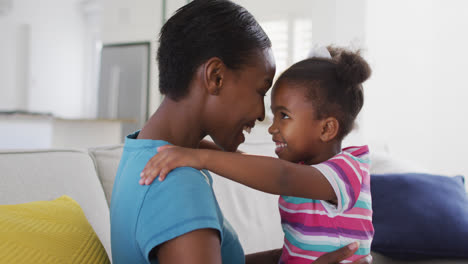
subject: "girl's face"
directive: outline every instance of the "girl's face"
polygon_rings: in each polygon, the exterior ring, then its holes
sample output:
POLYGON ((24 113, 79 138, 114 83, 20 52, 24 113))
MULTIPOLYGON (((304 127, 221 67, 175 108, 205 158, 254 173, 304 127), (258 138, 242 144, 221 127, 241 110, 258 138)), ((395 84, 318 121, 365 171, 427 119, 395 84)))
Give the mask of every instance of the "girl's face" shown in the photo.
POLYGON ((255 125, 256 120, 262 121, 265 116, 264 99, 265 95, 270 88, 273 80, 276 68, 273 55, 271 49, 267 49, 262 52, 259 52, 256 58, 253 58, 256 64, 250 66, 246 66, 239 70, 235 71, 230 70, 226 72, 223 84, 216 105, 211 110, 210 119, 212 130, 208 133, 217 144, 227 151, 235 151, 240 144, 244 142, 245 138, 243 132, 244 130, 248 130, 255 125))
POLYGON ((324 145, 320 137, 322 130, 322 121, 316 119, 316 115, 315 108, 311 100, 306 97, 306 92, 305 88, 289 84, 283 81, 275 86, 272 95, 272 101, 271 108, 274 115, 273 124, 269 127, 269 132, 272 136, 272 140, 276 143, 276 147, 275 151, 279 158, 293 162, 304 162, 307 164, 316 164, 320 162, 318 159, 324 145))

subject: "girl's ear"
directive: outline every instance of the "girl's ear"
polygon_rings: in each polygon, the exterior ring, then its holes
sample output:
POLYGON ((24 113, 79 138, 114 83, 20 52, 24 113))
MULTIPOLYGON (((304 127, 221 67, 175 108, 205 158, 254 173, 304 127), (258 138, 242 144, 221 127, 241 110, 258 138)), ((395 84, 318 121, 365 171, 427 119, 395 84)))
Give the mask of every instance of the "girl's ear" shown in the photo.
POLYGON ((218 95, 222 89, 226 71, 226 67, 222 60, 216 57, 212 57, 204 65, 204 71, 203 73, 204 83, 208 94, 213 95, 218 95))
POLYGON ((323 120, 322 121, 322 132, 320 136, 320 139, 324 142, 328 142, 336 138, 337 135, 339 130, 339 124, 338 120, 334 117, 329 117, 323 120))

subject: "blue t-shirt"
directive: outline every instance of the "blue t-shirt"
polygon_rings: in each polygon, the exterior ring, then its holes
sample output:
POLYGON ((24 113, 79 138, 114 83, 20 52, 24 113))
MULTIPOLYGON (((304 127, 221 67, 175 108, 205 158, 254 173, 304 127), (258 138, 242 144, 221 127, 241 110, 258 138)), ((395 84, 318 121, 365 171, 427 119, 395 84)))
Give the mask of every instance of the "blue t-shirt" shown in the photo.
POLYGON ((113 263, 160 263, 155 259, 150 261, 149 254, 153 248, 165 242, 189 232, 199 229, 209 228, 218 230, 221 238, 221 253, 223 263, 241 264, 245 262, 244 253, 236 233, 222 214, 213 191, 211 175, 205 169, 202 173, 195 169, 187 167, 178 168, 169 173, 166 179, 162 182, 155 180, 150 186, 143 186, 139 184, 140 174, 146 164, 157 152, 157 147, 170 144, 166 141, 156 140, 136 139, 138 132, 126 137, 124 147, 113 189, 110 212, 111 222, 111 239, 113 263))

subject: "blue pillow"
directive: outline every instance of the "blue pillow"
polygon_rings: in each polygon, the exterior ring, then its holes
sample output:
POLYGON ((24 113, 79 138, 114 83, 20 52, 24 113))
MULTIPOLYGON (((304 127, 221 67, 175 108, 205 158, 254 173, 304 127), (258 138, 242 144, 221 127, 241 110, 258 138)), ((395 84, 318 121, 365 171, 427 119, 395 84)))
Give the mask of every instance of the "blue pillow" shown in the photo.
POLYGON ((371 183, 373 211, 373 221, 375 232, 371 250, 393 258, 410 260, 436 258, 468 258, 468 198, 464 186, 464 180, 463 176, 450 177, 426 174, 410 173, 412 174, 395 174, 371 175, 371 183))

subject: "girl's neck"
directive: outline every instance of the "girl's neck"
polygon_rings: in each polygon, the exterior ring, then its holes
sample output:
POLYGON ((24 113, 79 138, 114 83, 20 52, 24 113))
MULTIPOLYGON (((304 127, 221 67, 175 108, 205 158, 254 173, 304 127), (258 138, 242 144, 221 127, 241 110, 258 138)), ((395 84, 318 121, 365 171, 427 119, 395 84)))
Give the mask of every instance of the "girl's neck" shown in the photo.
POLYGON ((202 131, 200 109, 192 100, 185 100, 175 101, 167 97, 165 97, 163 101, 156 111, 141 130, 138 139, 143 139, 164 140, 178 146, 193 148, 197 148, 201 140, 206 136, 202 131))
POLYGON ((306 164, 311 165, 317 164, 321 163, 330 159, 342 151, 341 145, 341 141, 331 141, 333 142, 326 143, 323 146, 318 155, 317 155, 312 159, 305 162, 306 164))

